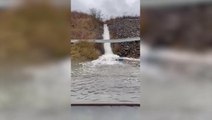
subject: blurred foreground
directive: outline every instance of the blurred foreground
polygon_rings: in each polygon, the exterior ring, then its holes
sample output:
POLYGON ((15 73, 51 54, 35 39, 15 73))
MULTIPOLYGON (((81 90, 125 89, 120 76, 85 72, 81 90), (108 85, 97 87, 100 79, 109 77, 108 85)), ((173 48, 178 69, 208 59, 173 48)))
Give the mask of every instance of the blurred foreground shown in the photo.
POLYGON ((142 12, 144 16, 142 21, 143 29, 142 33, 144 40, 141 46, 141 60, 142 58, 141 67, 142 91, 143 93, 141 97, 142 113, 142 118, 148 120, 212 120, 212 93, 211 95, 212 87, 212 44, 211 45, 212 39, 211 19, 212 7, 211 2, 205 2, 200 0, 194 1, 190 0, 190 2, 184 1, 185 4, 174 4, 176 3, 180 3, 180 1, 165 0, 170 4, 158 5, 144 7, 142 12))
POLYGON ((69 23, 68 19, 69 7, 61 6, 50 4, 40 1, 33 2, 29 2, 24 3, 19 6, 11 7, 13 6, 1 7, 0 12, 0 66, 0 119, 5 120, 68 120, 70 112, 69 110, 70 104, 69 96, 70 86, 70 61, 68 56, 69 50, 69 34, 68 30, 69 23))
POLYGON ((195 53, 188 53, 180 51, 173 50, 167 49, 151 49, 144 55, 143 53, 143 61, 141 66, 142 90, 143 93, 141 97, 142 99, 141 106, 142 104, 142 118, 150 120, 157 120, 161 119, 170 120, 208 120, 212 119, 211 111, 212 109, 212 93, 211 95, 212 87, 212 74, 211 76, 212 68, 212 56, 211 52, 203 55, 195 53))
POLYGON ((46 120, 59 120, 57 119, 66 120, 69 118, 70 113, 69 109, 70 105, 69 90, 70 92, 70 62, 69 58, 62 61, 57 62, 49 63, 45 65, 40 65, 21 68, 8 69, 9 71, 0 71, 4 73, 0 75, 0 119, 5 120, 46 120))
POLYGON ((21 63, 36 63, 51 60, 60 59, 65 57, 69 52, 68 39, 69 41, 69 23, 68 19, 69 9, 64 7, 51 5, 45 2, 30 3, 30 2, 18 7, 11 7, 0 9, 0 41, 0 63, 16 63, 14 64, 21 63))

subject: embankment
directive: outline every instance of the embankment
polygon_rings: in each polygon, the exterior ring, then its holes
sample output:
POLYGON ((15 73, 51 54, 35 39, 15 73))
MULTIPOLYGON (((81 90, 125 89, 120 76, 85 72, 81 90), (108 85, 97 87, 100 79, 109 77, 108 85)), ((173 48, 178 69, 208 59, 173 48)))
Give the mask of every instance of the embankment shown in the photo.
POLYGON ((158 7, 152 7, 142 9, 142 33, 145 42, 155 47, 170 47, 179 49, 200 50, 207 50, 212 48, 212 13, 212 6, 211 2, 209 3, 204 3, 188 4, 176 6, 174 5, 170 6, 158 7))
MULTIPOLYGON (((140 17, 135 17, 126 16, 122 17, 118 17, 113 19, 111 19, 105 22, 108 24, 110 33, 112 39, 124 38, 139 37, 140 37, 140 17)), ((112 44, 113 52, 118 55, 122 57, 126 57, 139 58, 140 56, 140 42, 125 42, 121 43, 118 43, 112 44)))
MULTIPOLYGON (((71 30, 70 35, 71 33, 71 39, 85 40, 88 39, 102 39, 103 29, 103 22, 97 19, 91 15, 85 13, 74 11, 72 11, 71 14, 71 30)), ((84 61, 97 59, 104 51, 103 50, 103 45, 101 44, 90 43, 82 42, 83 43, 71 44, 71 56, 73 61, 77 60, 78 61, 84 61)))

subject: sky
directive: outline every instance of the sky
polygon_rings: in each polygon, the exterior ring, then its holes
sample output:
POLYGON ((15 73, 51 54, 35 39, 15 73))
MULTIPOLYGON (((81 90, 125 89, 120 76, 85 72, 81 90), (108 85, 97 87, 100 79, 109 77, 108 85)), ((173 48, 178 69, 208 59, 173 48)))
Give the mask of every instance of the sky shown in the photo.
POLYGON ((128 15, 140 15, 140 0, 71 0, 71 10, 74 11, 79 11, 89 13, 89 9, 91 8, 95 8, 99 10, 101 10, 104 15, 104 18, 117 17, 117 16, 128 15))

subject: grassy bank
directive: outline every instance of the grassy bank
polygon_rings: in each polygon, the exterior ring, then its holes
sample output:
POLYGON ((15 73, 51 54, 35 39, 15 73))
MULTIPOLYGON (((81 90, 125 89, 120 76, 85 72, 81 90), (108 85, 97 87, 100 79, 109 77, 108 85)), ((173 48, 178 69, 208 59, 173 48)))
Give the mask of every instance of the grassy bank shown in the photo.
POLYGON ((71 56, 73 61, 77 61, 82 62, 84 61, 97 59, 99 55, 100 57, 101 53, 100 52, 97 48, 96 50, 96 45, 93 43, 83 42, 79 42, 81 43, 73 44, 71 46, 71 56))
POLYGON ((29 5, 14 9, 8 9, 0 12, 0 21, 1 19, 0 26, 0 61, 3 62, 7 61, 8 62, 35 62, 52 59, 56 59, 64 57, 68 54, 69 48, 68 44, 69 34, 68 15, 65 9, 61 8, 56 8, 52 6, 45 4, 32 4, 34 5, 29 5))
MULTIPOLYGON (((102 39, 103 27, 103 22, 97 19, 93 16, 89 14, 84 13, 75 11, 72 11, 71 14, 71 39, 84 39, 82 40, 91 39, 102 39)), ((81 42, 81 43, 71 45, 71 56, 73 61, 84 61, 97 59, 100 54, 101 56, 101 51, 102 45, 100 44, 89 43, 85 42, 81 42)))

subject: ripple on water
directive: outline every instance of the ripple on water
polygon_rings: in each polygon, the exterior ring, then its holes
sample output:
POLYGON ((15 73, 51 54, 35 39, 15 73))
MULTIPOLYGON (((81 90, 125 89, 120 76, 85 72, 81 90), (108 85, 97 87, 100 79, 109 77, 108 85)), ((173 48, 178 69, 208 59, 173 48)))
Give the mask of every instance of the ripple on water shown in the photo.
POLYGON ((116 102, 114 103, 121 102, 135 102, 135 103, 139 102, 140 88, 139 71, 139 67, 134 65, 121 63, 120 64, 108 65, 99 65, 93 66, 91 62, 90 63, 88 62, 89 63, 77 64, 73 65, 72 70, 72 86, 71 95, 72 103, 76 102, 116 102))

